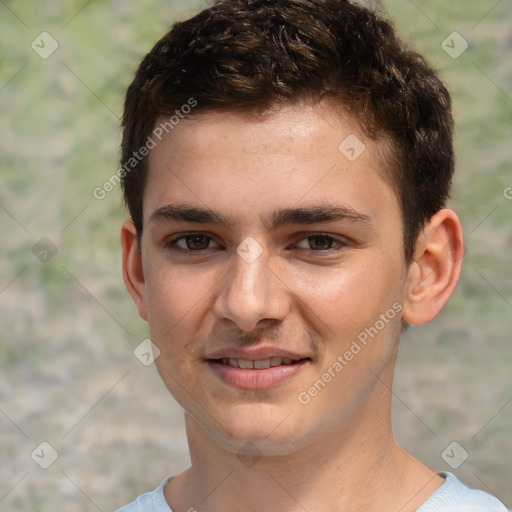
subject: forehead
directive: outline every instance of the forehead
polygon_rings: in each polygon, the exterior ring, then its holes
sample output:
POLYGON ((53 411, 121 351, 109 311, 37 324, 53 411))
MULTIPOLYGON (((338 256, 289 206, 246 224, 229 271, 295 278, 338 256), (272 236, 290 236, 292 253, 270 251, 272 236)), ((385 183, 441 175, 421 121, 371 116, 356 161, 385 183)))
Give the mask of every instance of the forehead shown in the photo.
MULTIPOLYGON (((325 103, 318 106, 302 103, 294 105, 285 105, 260 114, 217 111, 209 111, 186 117, 176 126, 164 133, 158 149, 150 154, 150 161, 166 150, 164 146, 172 146, 174 150, 187 150, 192 144, 196 156, 207 155, 213 158, 219 153, 223 156, 242 153, 250 158, 259 155, 269 157, 273 155, 287 156, 300 156, 310 158, 318 158, 318 154, 326 151, 332 155, 338 155, 338 144, 332 144, 338 140, 341 144, 344 137, 351 134, 357 136, 359 140, 365 139, 356 121, 351 119, 341 111, 336 112, 325 103)), ((156 124, 166 123, 166 117, 160 117, 156 124)))
POLYGON ((388 207, 399 208, 392 189, 382 177, 383 167, 376 143, 366 138, 358 127, 357 123, 325 107, 314 107, 309 104, 283 107, 269 115, 251 116, 225 112, 204 113, 184 120, 163 136, 149 155, 149 173, 144 198, 144 216, 146 221, 155 209, 172 202, 190 203, 234 213, 240 209, 269 213, 277 207, 286 208, 301 205, 339 202, 342 206, 358 210, 363 206, 372 211, 387 197, 388 207))

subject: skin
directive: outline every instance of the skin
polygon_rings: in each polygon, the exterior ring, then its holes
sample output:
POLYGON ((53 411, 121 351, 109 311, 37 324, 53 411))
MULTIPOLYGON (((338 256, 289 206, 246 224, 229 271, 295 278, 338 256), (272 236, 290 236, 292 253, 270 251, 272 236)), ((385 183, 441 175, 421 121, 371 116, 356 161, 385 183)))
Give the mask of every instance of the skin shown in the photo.
POLYGON ((216 112, 183 121, 150 152, 148 181, 143 195, 144 214, 140 253, 133 224, 128 220, 122 227, 124 280, 142 318, 148 322, 152 340, 161 352, 155 363, 166 386, 185 411, 192 466, 165 485, 165 497, 174 512, 243 510, 248 511, 414 511, 443 483, 443 479, 401 450, 394 440, 391 428, 391 385, 402 320, 415 325, 429 321, 440 311, 456 284, 462 260, 462 231, 456 213, 446 208, 434 215, 419 236, 412 264, 405 264, 401 214, 395 193, 381 174, 377 146, 361 134, 354 122, 336 115, 326 106, 299 105, 283 107, 261 118, 216 112), (264 346, 287 350, 308 358, 292 377, 268 389, 241 389, 220 379, 206 360, 218 349, 252 349, 264 346), (356 338, 396 304, 402 308, 381 330, 305 405, 298 400, 299 393, 306 391, 349 349, 356 338), (229 222, 225 224, 176 219, 176 210, 183 206, 212 211, 229 222), (356 134, 367 148, 355 161, 349 161, 337 148, 349 134, 356 134), (255 240, 262 251, 254 261, 248 262, 236 251, 248 236, 255 240), (285 209, 303 209, 302 222, 273 223, 272 214, 285 209), (310 218, 312 208, 342 208, 345 215, 330 221, 310 218), (200 238, 179 238, 192 232, 200 238))

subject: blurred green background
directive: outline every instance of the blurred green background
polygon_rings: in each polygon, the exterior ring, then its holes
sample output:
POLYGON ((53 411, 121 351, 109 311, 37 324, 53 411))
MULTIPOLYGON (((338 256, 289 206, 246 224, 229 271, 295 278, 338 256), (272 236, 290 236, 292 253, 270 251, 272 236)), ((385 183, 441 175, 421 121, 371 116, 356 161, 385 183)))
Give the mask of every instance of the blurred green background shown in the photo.
MULTIPOLYGON (((174 20, 186 18, 207 4, 203 1, 20 1, 0 0, 0 223, 1 228, 0 307, 0 509, 33 512, 114 510, 188 464, 181 411, 161 384, 153 366, 143 367, 132 352, 148 334, 121 282, 119 228, 126 215, 117 188, 98 201, 92 191, 109 179, 118 167, 121 115, 124 92, 139 62, 174 20), (30 457, 41 441, 48 441, 60 455, 54 464, 44 471, 30 457), (48 57, 54 41, 59 47, 48 57)), ((458 289, 438 318, 426 326, 410 329, 404 336, 398 362, 394 406, 395 435, 402 446, 436 470, 450 470, 467 483, 491 492, 512 505, 512 444, 511 335, 512 329, 511 224, 512 198, 511 151, 512 6, 510 0, 450 1, 391 0, 383 2, 402 36, 429 59, 452 91, 456 121, 457 170, 452 205, 461 216, 465 230, 466 260, 458 289), (468 452, 468 459, 457 469, 450 467, 440 455, 455 440, 468 452), (447 54, 441 45, 454 30, 470 45, 457 59, 447 54)))

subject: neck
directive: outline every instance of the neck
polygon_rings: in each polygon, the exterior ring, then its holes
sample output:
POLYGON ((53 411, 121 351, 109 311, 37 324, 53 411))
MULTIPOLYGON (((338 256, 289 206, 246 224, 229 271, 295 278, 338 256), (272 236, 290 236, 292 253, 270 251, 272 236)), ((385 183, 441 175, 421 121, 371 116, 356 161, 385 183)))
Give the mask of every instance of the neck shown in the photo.
POLYGON ((391 428, 390 393, 386 392, 374 398, 380 402, 377 407, 368 407, 350 420, 350 426, 340 425, 318 440, 290 454, 278 456, 249 455, 243 458, 216 441, 191 417, 187 414, 187 431, 192 463, 191 468, 171 480, 165 490, 166 498, 174 512, 190 511, 215 512, 230 510, 242 510, 253 512, 271 512, 278 510, 293 512, 315 511, 326 512, 350 511, 379 512, 394 511, 413 512, 442 484, 442 478, 405 453, 394 441, 391 428))

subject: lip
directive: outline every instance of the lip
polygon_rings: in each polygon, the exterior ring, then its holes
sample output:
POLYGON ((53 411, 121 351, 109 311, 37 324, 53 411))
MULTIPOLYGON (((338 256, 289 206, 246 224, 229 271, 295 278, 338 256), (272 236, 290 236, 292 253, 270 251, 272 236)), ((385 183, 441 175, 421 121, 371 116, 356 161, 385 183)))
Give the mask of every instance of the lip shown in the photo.
MULTIPOLYGON (((285 364, 278 366, 261 369, 247 369, 236 367, 219 362, 217 358, 205 360, 213 374, 226 384, 239 389, 250 390, 267 390, 281 385, 295 376, 310 362, 310 358, 304 358, 298 359, 289 364, 285 364)), ((247 358, 250 360, 258 360, 258 358, 254 359, 247 358)), ((261 359, 267 359, 266 356, 261 359)))
POLYGON ((279 386, 297 375, 312 359, 307 355, 298 353, 267 345, 246 347, 227 347, 218 349, 208 354, 205 359, 212 373, 226 384, 239 389, 250 390, 266 390, 279 386), (252 361, 269 359, 273 357, 278 357, 292 359, 293 363, 262 369, 247 369, 235 367, 217 361, 224 358, 241 359, 252 361))

